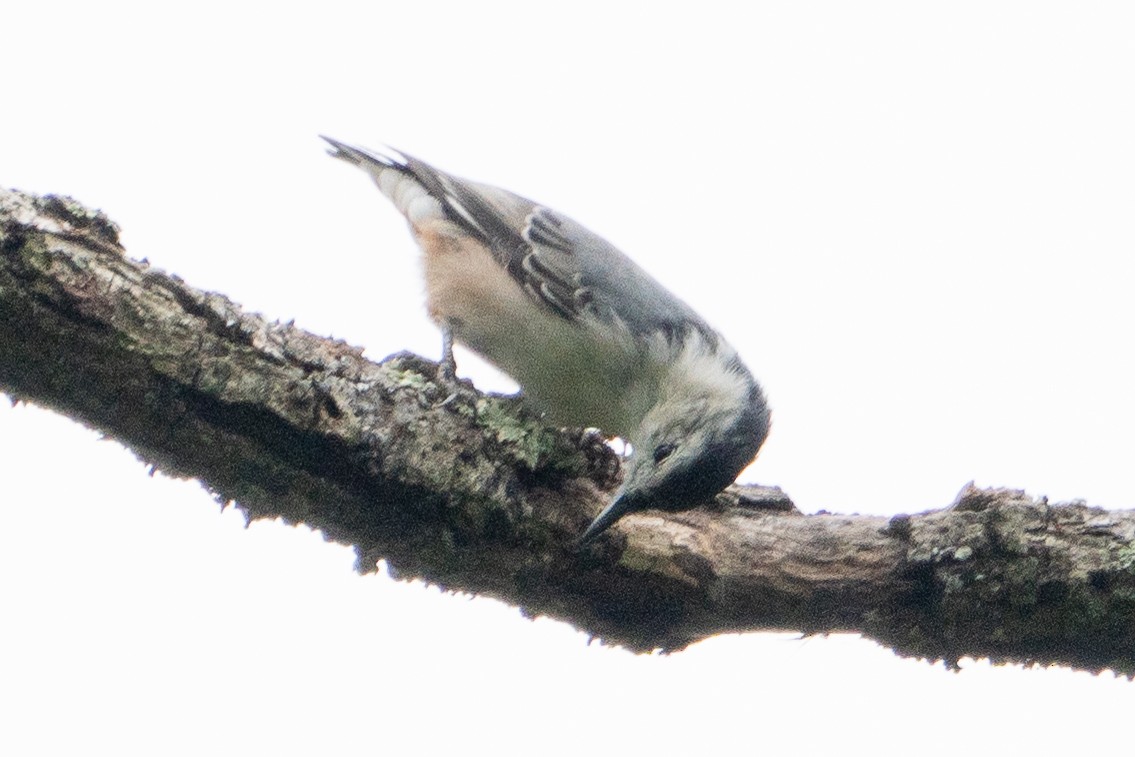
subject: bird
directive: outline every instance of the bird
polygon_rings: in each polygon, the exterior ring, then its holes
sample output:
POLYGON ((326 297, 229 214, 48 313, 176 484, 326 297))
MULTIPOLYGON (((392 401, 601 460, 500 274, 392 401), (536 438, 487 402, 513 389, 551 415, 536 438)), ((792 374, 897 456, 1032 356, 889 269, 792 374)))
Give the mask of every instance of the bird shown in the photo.
POLYGON ((324 136, 330 155, 363 169, 406 220, 422 253, 428 313, 443 331, 442 373, 455 380, 454 341, 479 354, 515 380, 526 398, 551 422, 563 427, 596 428, 629 444, 623 480, 613 497, 575 541, 581 549, 626 515, 648 509, 679 511, 709 503, 755 459, 769 432, 771 412, 763 389, 726 339, 691 308, 610 243, 564 214, 501 188, 460 178, 394 148, 368 149, 324 136))

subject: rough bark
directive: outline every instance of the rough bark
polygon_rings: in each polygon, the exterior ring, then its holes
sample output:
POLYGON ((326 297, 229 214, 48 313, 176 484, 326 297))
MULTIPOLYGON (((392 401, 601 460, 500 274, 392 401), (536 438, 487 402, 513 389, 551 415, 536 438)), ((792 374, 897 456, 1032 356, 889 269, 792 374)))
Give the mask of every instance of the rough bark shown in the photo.
POLYGON ((1135 512, 1103 511, 1080 503, 1052 504, 1017 491, 964 488, 953 506, 892 518, 799 513, 778 489, 736 486, 708 507, 677 514, 648 513, 628 517, 595 545, 578 552, 572 542, 608 496, 619 475, 619 460, 596 434, 547 428, 517 400, 479 394, 468 384, 446 386, 433 363, 406 353, 370 363, 358 349, 244 312, 224 296, 195 290, 176 277, 125 257, 112 222, 67 198, 0 191, 0 391, 56 410, 114 437, 166 474, 198 478, 222 501, 233 501, 252 518, 279 518, 321 529, 327 538, 356 546, 361 571, 384 559, 397 574, 506 600, 532 615, 549 615, 632 650, 676 649, 712 634, 766 629, 862 633, 906 654, 954 663, 961 655, 1135 673, 1135 512))

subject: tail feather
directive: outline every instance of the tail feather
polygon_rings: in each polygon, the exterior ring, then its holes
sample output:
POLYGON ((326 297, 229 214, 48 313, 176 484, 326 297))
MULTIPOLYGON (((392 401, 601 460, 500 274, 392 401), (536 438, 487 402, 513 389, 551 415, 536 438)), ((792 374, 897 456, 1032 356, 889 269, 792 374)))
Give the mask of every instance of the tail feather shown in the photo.
MULTIPOLYGON (((442 220, 447 217, 443 203, 431 181, 425 180, 414 164, 421 162, 390 148, 380 151, 349 145, 329 137, 321 135, 333 148, 327 151, 331 156, 357 166, 367 172, 380 190, 411 223, 417 225, 427 221, 442 220)), ((435 171, 428 175, 436 175, 435 171)))
POLYGON ((521 236, 522 223, 517 224, 504 217, 498 204, 506 200, 521 201, 518 197, 499 189, 474 184, 446 173, 408 154, 388 147, 384 152, 351 145, 321 135, 333 148, 329 154, 359 167, 368 172, 382 191, 412 223, 418 220, 448 220, 479 238, 491 247, 508 250, 526 247, 527 243, 521 236), (491 200, 490 196, 497 198, 497 205, 491 200))

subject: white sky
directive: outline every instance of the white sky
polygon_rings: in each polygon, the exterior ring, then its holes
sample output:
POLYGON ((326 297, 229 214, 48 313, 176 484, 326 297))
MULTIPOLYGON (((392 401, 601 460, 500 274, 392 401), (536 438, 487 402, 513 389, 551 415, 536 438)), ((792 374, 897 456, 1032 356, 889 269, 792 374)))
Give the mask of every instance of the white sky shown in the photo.
MULTIPOLYGON (((763 382, 774 406, 774 433, 745 479, 782 486, 804 509, 890 513, 945 506, 967 480, 1117 508, 1135 505, 1135 374, 1131 346, 1135 181, 1135 6, 1125 2, 458 3, 199 3, 178 14, 162 4, 27 2, 4 7, 0 30, 5 66, 0 134, 0 186, 73 195, 119 221, 130 253, 267 315, 364 345, 374 359, 405 347, 435 357, 440 343, 422 310, 414 249, 401 221, 362 174, 324 156, 317 134, 402 148, 456 173, 509 188, 564 211, 611 239, 722 329, 763 382)), ((0 404, 0 754, 233 754, 628 753, 957 753, 977 745, 1034 754, 1129 750, 1135 683, 1061 670, 996 669, 971 660, 955 675, 851 637, 801 640, 785 635, 718 638, 664 659, 596 646, 561 623, 523 620, 514 608, 351 572, 353 554, 308 531, 221 514, 197 484, 153 477, 121 447, 46 411, 0 404)), ((461 370, 487 389, 508 385, 467 358, 461 370)))

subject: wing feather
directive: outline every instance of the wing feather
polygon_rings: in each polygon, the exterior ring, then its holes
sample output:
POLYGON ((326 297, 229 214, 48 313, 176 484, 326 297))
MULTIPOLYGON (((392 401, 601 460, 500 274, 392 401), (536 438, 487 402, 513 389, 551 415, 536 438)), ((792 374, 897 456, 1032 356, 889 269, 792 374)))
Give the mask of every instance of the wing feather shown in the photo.
POLYGON ((553 314, 578 323, 606 329, 621 327, 633 333, 661 333, 668 342, 681 341, 691 330, 716 343, 718 335, 692 310, 607 241, 567 217, 507 190, 455 177, 401 151, 378 152, 348 145, 323 137, 336 149, 332 154, 367 169, 388 195, 397 185, 383 173, 392 170, 409 177, 437 201, 446 218, 466 232, 480 239, 528 295, 553 314))

